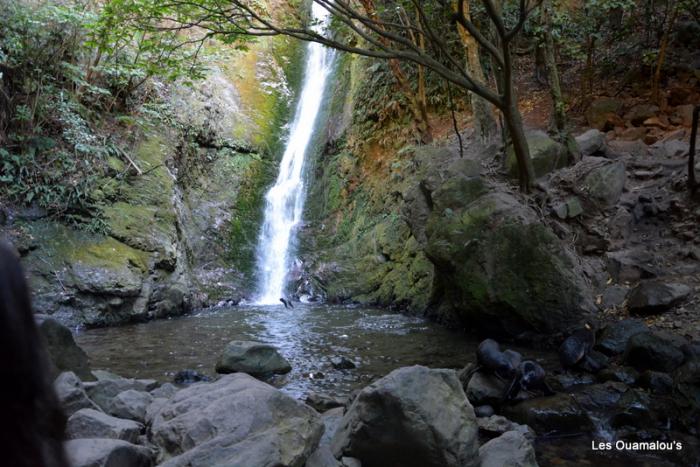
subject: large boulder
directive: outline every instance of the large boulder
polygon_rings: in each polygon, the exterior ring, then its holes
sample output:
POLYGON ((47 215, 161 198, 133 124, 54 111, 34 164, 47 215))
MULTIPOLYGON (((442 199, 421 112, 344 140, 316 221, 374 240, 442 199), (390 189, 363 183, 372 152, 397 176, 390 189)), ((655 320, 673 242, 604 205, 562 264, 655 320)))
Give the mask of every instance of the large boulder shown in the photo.
POLYGON ((438 466, 478 466, 477 449, 477 424, 473 409, 466 397, 455 372, 450 370, 437 370, 419 366, 398 369, 363 389, 348 409, 332 441, 332 450, 336 457, 346 456, 358 458, 364 467, 381 466, 419 466, 423 467, 438 466))
POLYGON ((153 418, 150 433, 151 440, 162 449, 163 459, 168 466, 244 465, 254 467, 258 466, 281 465, 301 467, 316 448, 323 431, 323 425, 317 413, 311 408, 276 389, 246 374, 237 373, 224 376, 215 382, 195 384, 179 391, 168 400, 164 401, 153 418))
POLYGON ((107 411, 114 416, 140 422, 145 422, 147 408, 153 401, 153 396, 147 392, 130 389, 117 394, 110 402, 107 411))
POLYGON ((76 343, 70 330, 65 326, 54 319, 46 315, 36 314, 35 318, 40 334, 41 338, 44 342, 49 354, 52 370, 55 376, 64 371, 72 371, 79 377, 84 380, 93 380, 94 378, 90 370, 89 360, 86 354, 76 343))
POLYGON ((485 443, 479 450, 479 455, 481 462, 481 467, 538 467, 534 449, 530 441, 521 433, 514 431, 508 431, 502 435, 485 443))
MULTIPOLYGON (((568 165, 568 155, 565 146, 553 140, 544 132, 540 130, 535 130, 526 132, 526 136, 533 165, 536 177, 541 177, 554 170, 568 165)), ((512 176, 516 176, 518 172, 517 163, 514 151, 510 148, 506 157, 506 166, 509 172, 512 176)))
POLYGON ((282 357, 274 346, 262 343, 249 341, 231 341, 224 350, 216 366, 216 372, 225 374, 237 372, 243 372, 255 376, 261 376, 273 374, 283 374, 291 371, 291 366, 287 360, 282 357))
POLYGON ((67 423, 66 430, 66 434, 69 439, 90 438, 108 438, 124 440, 132 443, 136 443, 143 428, 143 425, 131 420, 127 420, 111 416, 97 410, 86 408, 88 409, 82 409, 70 416, 67 423))
POLYGON ((69 463, 73 467, 149 467, 153 465, 153 456, 150 450, 144 447, 135 445, 123 440, 100 438, 68 440, 65 444, 65 448, 69 463))
POLYGON ((585 199, 602 208, 606 208, 616 204, 622 194, 626 181, 626 170, 624 162, 620 160, 611 160, 599 157, 589 157, 584 159, 571 169, 575 179, 573 188, 575 192, 585 199))
POLYGON ((84 389, 82 381, 72 372, 62 372, 56 379, 53 384, 54 390, 58 398, 60 404, 65 414, 69 417, 74 413, 82 409, 100 409, 88 396, 84 389))
POLYGON ((428 237, 426 252, 438 271, 438 277, 442 286, 444 305, 462 321, 472 326, 498 328, 493 330, 515 334, 532 330, 547 332, 569 328, 580 320, 582 311, 594 309, 591 296, 579 259, 542 222, 536 213, 512 194, 495 189, 486 194, 460 200, 460 204, 445 206, 440 198, 433 197, 434 207, 426 229, 428 237))

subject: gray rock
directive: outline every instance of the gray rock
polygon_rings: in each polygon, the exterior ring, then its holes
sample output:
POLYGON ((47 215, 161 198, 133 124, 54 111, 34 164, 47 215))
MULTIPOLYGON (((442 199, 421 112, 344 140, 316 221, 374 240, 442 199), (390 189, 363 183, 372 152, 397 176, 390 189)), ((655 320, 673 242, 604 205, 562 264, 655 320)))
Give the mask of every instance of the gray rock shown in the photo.
POLYGON ((628 307, 631 313, 640 314, 652 314, 666 311, 684 300, 690 294, 691 288, 685 284, 675 283, 668 283, 656 280, 648 280, 640 283, 628 294, 628 307))
POLYGON ((648 331, 648 329, 642 321, 635 319, 627 319, 609 324, 604 328, 595 348, 608 355, 616 355, 624 352, 628 341, 631 337, 637 334, 648 331))
POLYGON ((627 367, 613 366, 613 367, 605 369, 597 374, 597 379, 601 382, 605 382, 609 381, 614 382, 618 382, 630 385, 634 384, 639 376, 639 373, 631 367, 627 367))
POLYGON ((53 374, 55 376, 64 371, 72 371, 83 380, 93 380, 94 378, 90 370, 89 360, 86 354, 76 343, 70 330, 65 326, 54 319, 46 315, 36 314, 35 318, 40 334, 41 338, 44 342, 49 354, 53 374))
POLYGON ((129 389, 118 394, 114 397, 107 408, 107 412, 117 417, 133 420, 143 423, 146 418, 146 411, 148 407, 153 401, 153 396, 148 392, 129 389))
POLYGON ((147 406, 145 418, 145 423, 150 426, 152 423, 155 417, 160 411, 169 398, 156 397, 148 407, 147 406))
POLYGON ((641 278, 650 278, 655 277, 659 274, 655 265, 654 265, 656 258, 649 252, 645 249, 631 249, 606 253, 606 264, 608 272, 613 279, 617 282, 637 281, 641 278))
POLYGON ((561 219, 563 220, 571 218, 575 218, 583 213, 583 208, 579 199, 575 196, 569 198, 563 202, 557 205, 554 209, 555 214, 561 219))
POLYGON ((93 409, 81 409, 72 415, 68 420, 66 428, 66 434, 69 439, 88 438, 106 438, 119 439, 132 443, 136 443, 144 426, 134 421, 114 417, 93 409))
POLYGON ((651 104, 637 104, 631 108, 625 116, 626 119, 631 121, 632 125, 639 126, 646 120, 649 118, 656 116, 657 112, 659 112, 659 107, 655 105, 651 104))
POLYGON ((626 171, 625 164, 619 160, 612 161, 607 159, 590 157, 582 161, 579 165, 585 165, 586 173, 575 188, 602 207, 609 207, 616 204, 622 194, 626 180, 626 171))
POLYGON ((514 431, 509 431, 498 437, 489 441, 479 448, 479 455, 481 462, 481 467, 538 467, 534 449, 531 442, 521 433, 514 431))
POLYGON ((122 378, 120 377, 116 379, 105 379, 90 383, 85 383, 85 388, 88 395, 94 402, 104 410, 108 411, 112 400, 120 393, 128 390, 143 391, 147 391, 151 380, 142 380, 122 378))
POLYGON ((481 372, 477 372, 472 377, 467 386, 466 394, 471 404, 476 405, 497 405, 502 402, 507 388, 505 382, 499 379, 494 375, 481 372))
POLYGON ((177 387, 170 383, 166 383, 150 391, 151 395, 155 398, 167 398, 171 397, 178 391, 177 387))
POLYGON ((582 156, 586 156, 603 155, 605 151, 605 135, 597 129, 591 129, 575 138, 577 144, 580 150, 582 156))
POLYGON ((275 465, 301 466, 316 448, 323 432, 323 425, 318 414, 311 408, 276 389, 246 374, 237 373, 224 376, 215 382, 195 384, 179 391, 162 405, 153 418, 150 431, 152 441, 162 449, 166 466, 244 465, 253 467, 275 465))
POLYGON ((488 405, 482 405, 474 407, 475 413, 475 415, 479 418, 488 417, 493 416, 495 412, 492 406, 488 405))
POLYGON ((91 438, 70 440, 65 443, 66 454, 70 465, 74 467, 149 467, 153 465, 153 457, 151 451, 144 447, 135 445, 122 440, 112 439, 91 438))
POLYGON ((671 341, 651 332, 637 333, 628 340, 624 356, 624 361, 635 368, 639 371, 652 370, 666 372, 670 372, 679 367, 684 362, 684 356, 682 351, 674 345, 671 341))
POLYGON ((63 409, 65 414, 69 417, 78 410, 87 408, 100 410, 99 408, 88 396, 84 389, 83 384, 79 378, 72 372, 62 372, 56 379, 53 386, 60 404, 63 409))
POLYGON ((339 407, 324 412, 321 416, 325 429, 317 449, 311 454, 304 467, 339 467, 343 464, 333 456, 330 445, 332 439, 340 425, 343 415, 344 409, 339 407))
POLYGON ((348 409, 332 441, 332 450, 336 457, 349 456, 359 458, 366 466, 383 465, 388 458, 396 465, 409 466, 478 466, 477 451, 477 424, 473 409, 466 397, 454 371, 429 369, 420 365, 398 369, 363 389, 348 409))
POLYGON ((601 97, 594 100, 587 109, 585 114, 589 125, 594 128, 605 131, 612 130, 614 126, 615 116, 619 120, 618 114, 621 110, 624 104, 622 100, 620 99, 608 97, 601 97))
POLYGON ((341 465, 344 467, 362 467, 362 463, 359 459, 345 456, 341 458, 341 465))
POLYGON ((216 366, 216 372, 224 374, 238 372, 243 372, 255 376, 260 376, 272 374, 283 374, 291 371, 291 366, 287 360, 282 357, 274 346, 257 342, 247 341, 231 341, 224 350, 216 366))
POLYGON ((496 437, 510 431, 514 431, 521 434, 531 441, 535 439, 535 433, 529 426, 516 423, 503 416, 497 415, 493 415, 488 417, 478 419, 479 432, 483 435, 490 438, 496 437))

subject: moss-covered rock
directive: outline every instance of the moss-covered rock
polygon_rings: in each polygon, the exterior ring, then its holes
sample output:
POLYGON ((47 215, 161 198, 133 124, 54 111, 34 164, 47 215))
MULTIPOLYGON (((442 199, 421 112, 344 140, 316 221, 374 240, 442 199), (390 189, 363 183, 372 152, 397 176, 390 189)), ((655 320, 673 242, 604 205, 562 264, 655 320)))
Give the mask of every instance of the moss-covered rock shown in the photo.
MULTIPOLYGON (((536 177, 541 177, 553 171, 553 170, 567 166, 568 162, 568 157, 566 147, 552 139, 544 132, 539 130, 525 132, 536 177)), ((516 177, 518 173, 517 161, 512 147, 508 149, 506 157, 506 168, 511 176, 516 177)))

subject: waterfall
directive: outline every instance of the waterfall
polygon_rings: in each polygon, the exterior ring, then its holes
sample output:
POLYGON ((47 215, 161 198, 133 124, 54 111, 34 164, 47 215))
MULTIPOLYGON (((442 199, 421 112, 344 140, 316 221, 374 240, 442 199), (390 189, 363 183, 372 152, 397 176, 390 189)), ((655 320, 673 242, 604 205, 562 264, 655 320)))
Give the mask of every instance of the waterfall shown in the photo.
MULTIPOLYGON (((279 298, 283 296, 290 262, 290 247, 294 242, 296 230, 301 221, 305 194, 303 175, 305 157, 322 101, 327 78, 331 70, 332 52, 318 43, 310 42, 308 46, 302 91, 295 113, 288 140, 280 165, 278 176, 275 183, 266 194, 265 202, 264 220, 257 248, 258 295, 256 300, 258 304, 279 304, 279 298)), ((317 24, 313 27, 319 32, 326 25, 329 12, 314 2, 312 6, 312 15, 317 24)))

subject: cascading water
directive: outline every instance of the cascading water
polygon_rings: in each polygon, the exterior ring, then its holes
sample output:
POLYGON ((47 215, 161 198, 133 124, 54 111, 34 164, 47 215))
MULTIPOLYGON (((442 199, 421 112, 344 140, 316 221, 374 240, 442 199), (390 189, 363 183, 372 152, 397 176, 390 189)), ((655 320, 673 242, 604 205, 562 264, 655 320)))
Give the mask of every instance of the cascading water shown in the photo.
MULTIPOLYGON (((302 91, 276 181, 267 193, 263 225, 258 244, 257 256, 258 282, 257 304, 279 304, 279 300, 283 295, 290 262, 290 246, 293 242, 296 228, 301 222, 305 193, 303 178, 304 160, 321 105, 325 86, 331 67, 332 52, 318 43, 311 42, 308 46, 302 91)), ((326 24, 329 13, 322 7, 313 2, 312 13, 318 33, 326 24)))

